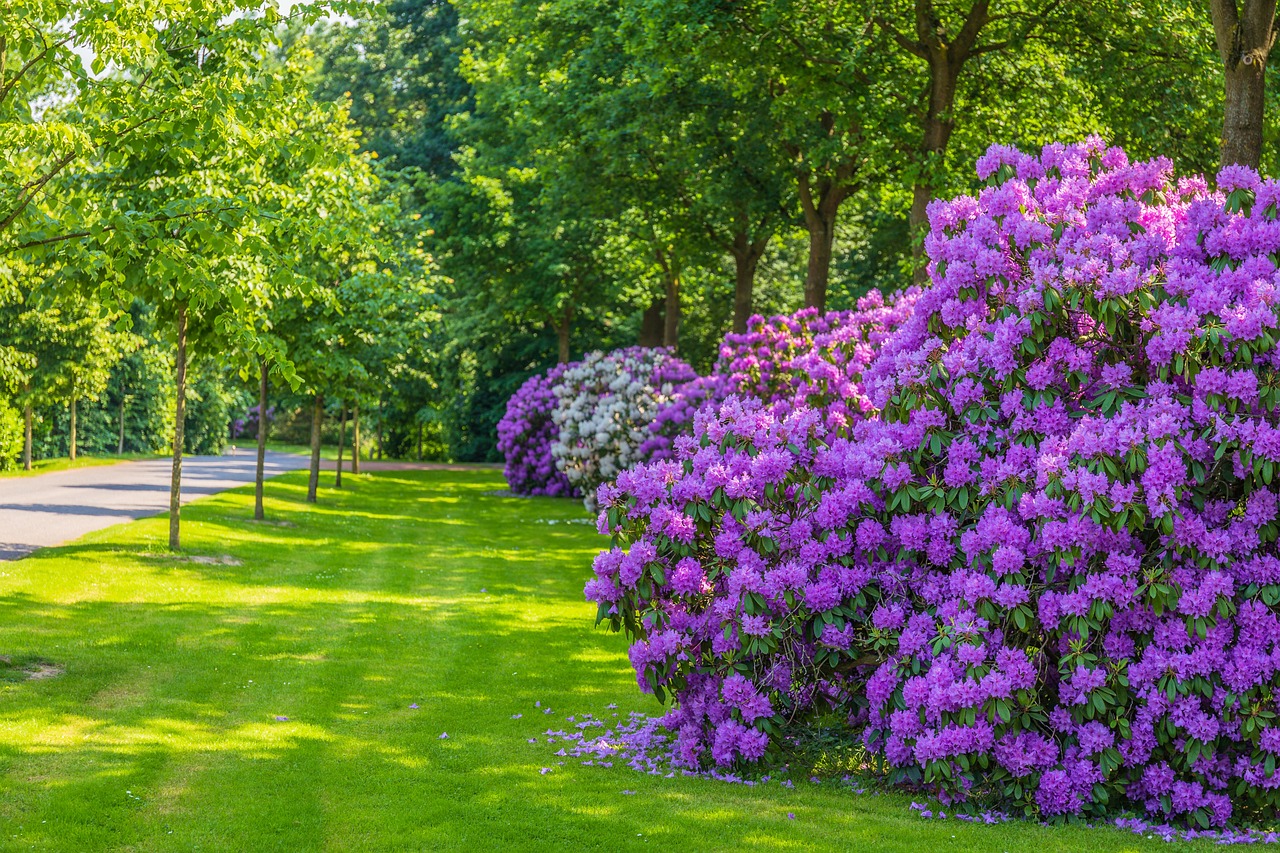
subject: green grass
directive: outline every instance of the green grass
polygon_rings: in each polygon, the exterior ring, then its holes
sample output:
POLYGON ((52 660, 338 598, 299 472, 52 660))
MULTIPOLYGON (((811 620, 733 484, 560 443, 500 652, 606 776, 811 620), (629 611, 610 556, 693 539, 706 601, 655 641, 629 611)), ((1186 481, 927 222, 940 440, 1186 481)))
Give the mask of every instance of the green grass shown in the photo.
MULTIPOLYGON (((266 445, 268 450, 275 452, 288 453, 310 457, 310 446, 303 444, 296 444, 269 440, 266 445)), ((321 458, 330 461, 337 460, 337 447, 333 444, 324 444, 321 448, 321 458)), ((243 438, 236 441, 237 446, 243 450, 256 451, 257 444, 255 438, 243 438)), ((348 445, 344 454, 344 462, 350 459, 350 440, 348 436, 348 445)))
POLYGON ((123 461, 158 458, 162 455, 154 454, 131 453, 119 455, 89 456, 81 455, 73 462, 66 458, 57 458, 34 460, 31 472, 20 469, 0 472, 0 478, 31 476, 59 471, 116 464, 123 461))
POLYGON ((910 797, 859 795, 828 785, 742 787, 695 779, 648 778, 621 767, 559 766, 541 732, 571 713, 657 709, 635 686, 621 637, 591 628, 595 609, 580 594, 600 539, 589 524, 548 523, 586 519, 575 502, 496 496, 505 484, 492 472, 413 472, 353 477, 347 491, 326 490, 315 508, 302 503, 305 474, 287 475, 268 484, 269 524, 253 524, 247 489, 204 500, 183 510, 186 554, 214 558, 198 562, 165 556, 163 517, 118 527, 0 568, 0 647, 15 667, 61 667, 55 678, 0 681, 0 849, 169 851, 528 849, 1086 851, 1169 849, 1114 829, 1051 828, 1019 823, 995 827, 921 820, 908 808, 910 797), (533 708, 536 700, 556 711, 547 717, 533 708))

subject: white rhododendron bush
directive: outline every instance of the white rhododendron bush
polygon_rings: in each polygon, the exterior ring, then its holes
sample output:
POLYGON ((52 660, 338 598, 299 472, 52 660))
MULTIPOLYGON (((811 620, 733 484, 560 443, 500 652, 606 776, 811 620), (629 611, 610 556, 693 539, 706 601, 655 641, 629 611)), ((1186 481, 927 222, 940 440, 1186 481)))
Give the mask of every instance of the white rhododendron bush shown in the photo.
POLYGON ((588 506, 594 508, 596 488, 641 461, 641 447, 651 435, 650 425, 659 409, 675 395, 681 386, 697 378, 692 368, 667 349, 632 347, 607 353, 591 352, 579 363, 568 366, 552 389, 557 402, 551 416, 558 434, 550 449, 556 466, 583 497, 588 506))

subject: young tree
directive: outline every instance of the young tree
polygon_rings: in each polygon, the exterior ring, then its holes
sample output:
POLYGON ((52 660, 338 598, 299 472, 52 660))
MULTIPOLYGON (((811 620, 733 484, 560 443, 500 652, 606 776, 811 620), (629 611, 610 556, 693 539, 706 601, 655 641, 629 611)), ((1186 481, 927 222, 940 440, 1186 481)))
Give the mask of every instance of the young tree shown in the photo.
POLYGON ((156 215, 132 221, 126 237, 124 229, 96 236, 102 251, 111 258, 110 274, 100 288, 106 300, 124 304, 138 297, 157 307, 157 317, 169 324, 175 342, 175 415, 170 503, 170 548, 180 547, 180 494, 189 347, 192 343, 209 351, 270 354, 259 320, 267 312, 280 285, 293 281, 287 258, 272 264, 283 241, 272 239, 276 233, 308 234, 325 230, 323 199, 298 198, 312 188, 272 182, 272 168, 284 157, 325 168, 330 137, 299 135, 295 116, 308 111, 311 99, 300 70, 265 58, 275 32, 269 19, 239 19, 202 38, 202 50, 181 68, 184 73, 203 78, 222 92, 218 111, 203 117, 199 128, 178 124, 167 146, 134 151, 85 176, 87 186, 127 186, 130 209, 158 211, 156 215), (279 269, 279 273, 261 274, 262 269, 279 269))

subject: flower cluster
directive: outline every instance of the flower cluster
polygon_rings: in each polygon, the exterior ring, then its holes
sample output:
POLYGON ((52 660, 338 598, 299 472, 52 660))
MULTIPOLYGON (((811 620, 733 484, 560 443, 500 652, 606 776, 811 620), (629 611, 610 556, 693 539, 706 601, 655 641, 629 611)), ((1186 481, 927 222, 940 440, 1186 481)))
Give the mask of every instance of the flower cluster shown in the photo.
POLYGON ((649 435, 649 426, 661 405, 674 396, 677 389, 697 378, 692 368, 666 349, 634 347, 605 353, 591 352, 579 363, 567 366, 551 390, 557 401, 551 417, 557 434, 550 451, 556 465, 573 487, 584 495, 587 505, 593 508, 596 488, 640 460, 640 448, 649 435))
POLYGON ((693 430, 694 416, 700 408, 720 405, 732 395, 760 399, 782 415, 801 405, 818 411, 830 429, 841 430, 864 416, 873 409, 860 381, 863 372, 890 335, 910 316, 920 291, 913 289, 886 297, 875 289, 861 298, 853 310, 819 315, 815 309, 805 309, 791 315, 781 315, 766 319, 758 315, 750 319, 747 333, 726 335, 713 374, 688 384, 659 410, 650 429, 653 434, 642 447, 644 460, 673 458, 674 439, 693 430))
POLYGON ((505 458, 504 474, 511 490, 518 495, 572 496, 576 494, 567 477, 557 468, 550 448, 559 434, 551 416, 557 401, 553 390, 569 366, 559 364, 542 373, 530 377, 508 401, 504 416, 498 424, 498 448, 505 458))
POLYGON ((1208 828, 1274 815, 1280 806, 1280 482, 1280 184, 1235 166, 1220 173, 1215 192, 1201 179, 1173 180, 1168 161, 1136 163, 1096 139, 1031 155, 996 147, 978 162, 983 191, 930 207, 929 286, 859 376, 857 410, 870 416, 840 423, 802 401, 787 410, 735 399, 697 414, 693 434, 674 440, 672 458, 636 468, 600 490, 601 527, 618 545, 600 556, 587 591, 605 621, 633 636, 631 655, 642 688, 678 699, 668 717, 677 759, 692 765, 758 759, 783 726, 818 708, 842 711, 894 781, 928 789, 964 813, 993 809, 1054 819, 1132 809, 1152 819, 1208 828))

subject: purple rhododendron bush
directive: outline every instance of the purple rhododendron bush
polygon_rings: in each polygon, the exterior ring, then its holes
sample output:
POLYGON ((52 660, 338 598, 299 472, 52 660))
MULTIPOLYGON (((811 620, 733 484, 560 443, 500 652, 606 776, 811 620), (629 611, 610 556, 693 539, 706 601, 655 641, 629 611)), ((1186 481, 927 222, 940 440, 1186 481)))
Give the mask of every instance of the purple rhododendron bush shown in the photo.
POLYGON ((920 291, 913 289, 886 297, 876 290, 860 298, 855 309, 819 315, 814 308, 766 319, 758 315, 751 318, 746 334, 727 334, 712 374, 684 385, 658 412, 650 428, 654 435, 644 444, 642 456, 647 460, 673 458, 675 438, 692 432, 695 414, 704 407, 720 405, 731 396, 752 397, 764 401, 780 415, 801 405, 819 411, 828 427, 840 429, 865 416, 873 408, 861 384, 861 375, 886 339, 909 317, 920 291))
POLYGON ((672 761, 690 768, 758 760, 789 726, 815 714, 836 713, 862 738, 869 767, 972 812, 992 808, 1050 819, 1135 811, 1154 819, 1204 827, 1274 818, 1279 806, 1280 560, 1276 475, 1280 465, 1280 322, 1277 315, 1280 185, 1239 167, 1223 170, 1212 193, 1201 179, 1174 180, 1168 161, 1130 164, 1122 151, 1091 142, 1046 148, 1039 157, 995 147, 978 164, 985 190, 930 207, 930 285, 860 377, 848 423, 833 423, 822 409, 735 398, 697 414, 693 434, 675 440, 673 457, 629 470, 599 490, 601 529, 616 538, 586 589, 604 619, 633 638, 630 655, 642 688, 677 701, 662 723, 673 732, 672 761))
POLYGON ((505 413, 498 425, 498 448, 505 458, 504 475, 512 491, 518 495, 575 496, 576 492, 566 476, 556 466, 550 447, 559 434, 552 417, 557 400, 553 390, 568 366, 561 363, 542 373, 530 377, 508 401, 505 413))

